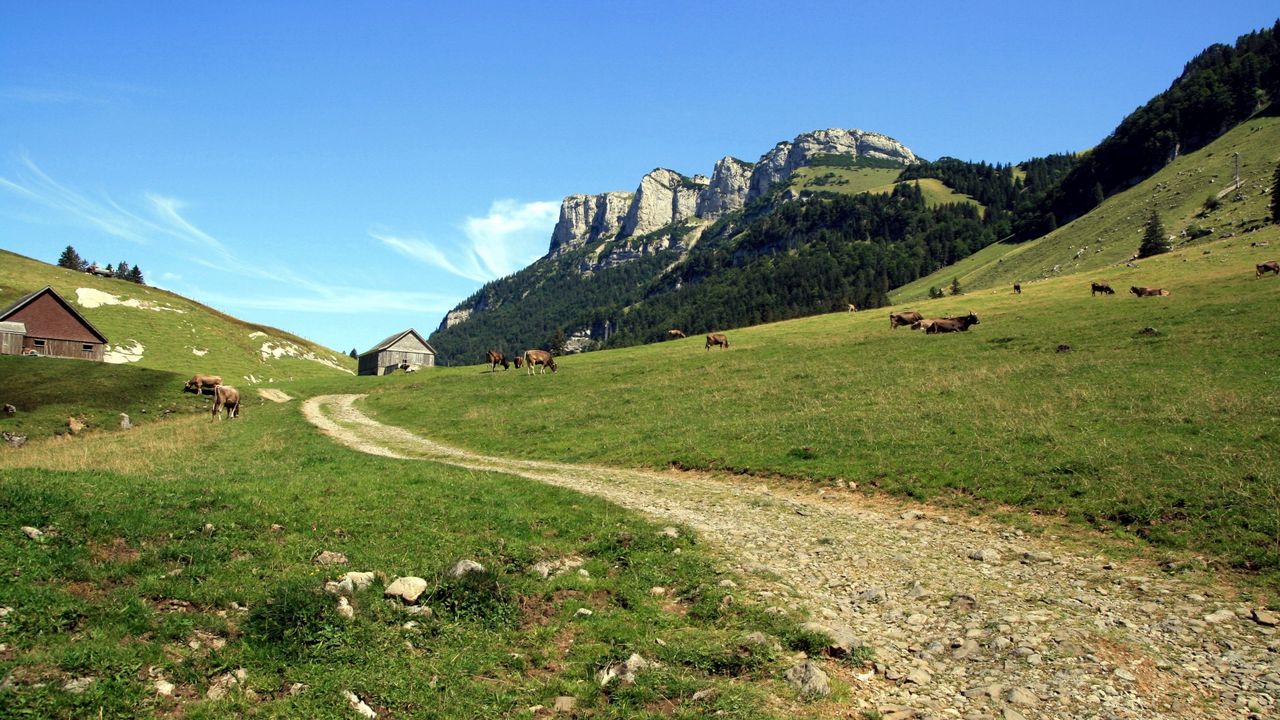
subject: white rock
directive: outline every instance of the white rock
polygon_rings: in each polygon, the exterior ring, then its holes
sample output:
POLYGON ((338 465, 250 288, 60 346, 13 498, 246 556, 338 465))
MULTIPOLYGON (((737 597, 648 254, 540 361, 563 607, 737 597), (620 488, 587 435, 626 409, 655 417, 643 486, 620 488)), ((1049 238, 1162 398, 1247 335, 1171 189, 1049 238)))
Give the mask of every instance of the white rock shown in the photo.
POLYGON ((343 582, 350 582, 355 591, 362 591, 369 587, 376 578, 375 573, 371 572, 357 572, 353 571, 345 574, 339 580, 343 582))
POLYGON ((830 694, 829 677, 812 660, 804 660, 787 671, 785 678, 799 693, 803 697, 825 697, 830 694))
POLYGON ((363 701, 355 694, 349 690, 342 690, 343 694, 348 702, 350 708, 362 717, 368 720, 374 720, 378 717, 376 712, 374 711, 363 701))
POLYGON ((485 572, 484 566, 479 563, 469 559, 462 559, 453 565, 447 573, 450 578, 460 578, 465 575, 472 573, 485 572))
POLYGON ((384 589, 384 597, 398 598, 408 604, 414 604, 427 588, 428 584, 424 579, 413 576, 399 577, 384 589))
POLYGON ((322 565, 347 564, 348 560, 344 553, 325 550, 318 554, 313 561, 315 564, 322 565))
POLYGON ((345 619, 349 620, 354 618, 354 609, 350 604, 346 596, 340 596, 338 599, 337 610, 338 614, 345 619))
POLYGON ((593 615, 593 611, 588 608, 579 608, 575 613, 575 617, 588 617, 593 615))
POLYGON ((63 686, 63 690, 69 693, 76 694, 83 694, 88 688, 97 678, 91 676, 68 679, 63 686))
POLYGON ((37 528, 29 526, 23 526, 20 528, 22 533, 32 540, 40 540, 44 534, 42 531, 37 528))
POLYGON ((634 683, 636 673, 651 667, 651 663, 639 655, 634 653, 626 661, 610 665, 597 673, 597 680, 602 687, 616 679, 622 683, 634 683))
POLYGON ((154 681, 154 688, 157 694, 168 697, 173 695, 173 693, 176 687, 173 683, 161 678, 154 681))

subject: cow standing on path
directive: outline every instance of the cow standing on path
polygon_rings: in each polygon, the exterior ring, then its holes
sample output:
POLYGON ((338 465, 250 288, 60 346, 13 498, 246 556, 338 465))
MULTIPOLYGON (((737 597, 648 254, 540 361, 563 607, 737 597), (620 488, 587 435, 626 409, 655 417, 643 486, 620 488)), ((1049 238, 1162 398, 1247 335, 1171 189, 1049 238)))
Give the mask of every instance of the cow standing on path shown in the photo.
POLYGON ((712 346, 719 346, 727 350, 729 347, 729 342, 726 335, 718 333, 714 333, 706 335, 706 340, 705 349, 709 351, 712 346))
POLYGON ((554 374, 557 370, 557 366, 551 353, 543 350, 535 349, 530 349, 525 351, 523 358, 525 364, 529 375, 533 375, 535 366, 540 366, 540 374, 544 374, 549 367, 554 374))

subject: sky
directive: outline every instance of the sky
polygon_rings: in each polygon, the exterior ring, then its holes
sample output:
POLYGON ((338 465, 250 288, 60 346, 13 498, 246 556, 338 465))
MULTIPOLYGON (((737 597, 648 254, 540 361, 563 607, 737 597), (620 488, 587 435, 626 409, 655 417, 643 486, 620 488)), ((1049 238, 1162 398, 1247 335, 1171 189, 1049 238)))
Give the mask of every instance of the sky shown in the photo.
POLYGON ((704 175, 726 154, 754 162, 777 142, 817 128, 855 128, 889 134, 922 156, 1006 163, 1092 147, 1127 114, 1167 87, 1203 48, 1273 24, 1280 15, 1274 1, 1052 2, 644 2, 31 2, 0 0, 0 248, 52 263, 68 244, 91 261, 140 265, 148 284, 172 290, 240 318, 288 330, 337 350, 364 351, 386 336, 413 327, 426 336, 449 310, 488 281, 515 272, 544 254, 565 195, 634 189, 655 166, 704 175))

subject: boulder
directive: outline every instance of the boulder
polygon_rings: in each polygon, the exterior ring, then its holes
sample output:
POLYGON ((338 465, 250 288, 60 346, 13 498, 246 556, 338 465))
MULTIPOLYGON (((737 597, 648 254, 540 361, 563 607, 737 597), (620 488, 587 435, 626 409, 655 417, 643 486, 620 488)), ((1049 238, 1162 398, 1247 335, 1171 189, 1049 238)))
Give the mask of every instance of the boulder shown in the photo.
POLYGON ((462 559, 453 565, 447 572, 448 577, 457 579, 472 573, 481 573, 485 571, 484 566, 477 562, 469 559, 462 559))
POLYGON ((806 659, 789 669, 785 675, 786 680, 797 689, 800 696, 809 698, 824 697, 830 695, 829 679, 825 672, 812 661, 806 659))
POLYGON ((343 553, 325 550, 318 554, 313 560, 314 563, 320 565, 335 565, 339 564, 344 565, 348 563, 348 558, 343 553))
POLYGON ((383 597, 398 598, 408 604, 414 605, 428 586, 427 582, 419 577, 407 576, 398 578, 385 588, 383 597))

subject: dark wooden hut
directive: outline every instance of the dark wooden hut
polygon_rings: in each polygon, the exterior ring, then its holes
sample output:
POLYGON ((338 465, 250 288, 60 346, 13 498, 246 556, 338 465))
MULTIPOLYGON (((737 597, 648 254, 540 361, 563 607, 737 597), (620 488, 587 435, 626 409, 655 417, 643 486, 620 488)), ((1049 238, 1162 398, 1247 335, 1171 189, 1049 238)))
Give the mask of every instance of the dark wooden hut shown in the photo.
POLYGON ((405 365, 430 367, 435 365, 436 352, 413 328, 387 338, 371 349, 358 356, 358 375, 383 375, 388 374, 405 365))
POLYGON ((22 332, 0 330, 0 354, 26 354, 102 361, 108 339, 49 286, 19 299, 12 305, 0 311, 0 325, 11 327, 20 324, 22 332))

